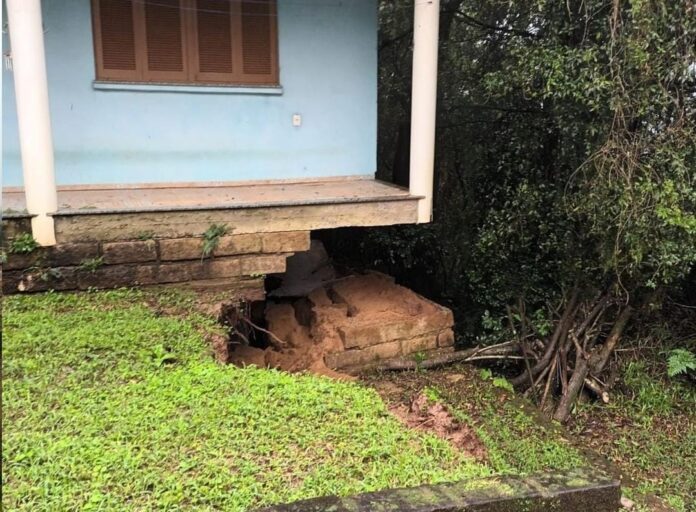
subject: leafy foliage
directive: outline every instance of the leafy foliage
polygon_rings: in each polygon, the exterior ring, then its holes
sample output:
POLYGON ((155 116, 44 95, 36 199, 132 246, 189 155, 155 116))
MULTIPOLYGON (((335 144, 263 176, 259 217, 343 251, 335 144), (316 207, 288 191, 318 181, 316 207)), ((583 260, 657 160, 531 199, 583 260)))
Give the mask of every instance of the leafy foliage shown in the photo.
POLYGON ((227 226, 225 225, 212 224, 203 234, 202 258, 206 258, 212 256, 219 244, 220 238, 226 234, 228 230, 227 226))
MULTIPOLYGON (((549 328, 559 319, 554 312, 568 300, 570 289, 580 286, 582 301, 608 289, 615 300, 640 307, 663 298, 662 289, 678 286, 696 263, 696 18, 693 2, 605 0, 515 0, 442 0, 435 225, 377 230, 361 238, 361 257, 384 267, 385 259, 397 253, 388 270, 423 292, 435 292, 460 310, 461 331, 471 343, 511 337, 506 321, 495 333, 483 324, 485 310, 492 319, 505 318, 507 306, 523 301, 527 312, 549 328)), ((387 179, 399 173, 398 159, 402 146, 396 136, 409 117, 409 9, 399 2, 381 2, 383 29, 381 44, 380 177, 387 179)))
POLYGON ((102 256, 98 257, 86 258, 80 262, 79 269, 90 273, 94 273, 105 264, 102 256))
POLYGON ((39 246, 38 242, 34 239, 31 233, 21 233, 11 240, 9 245, 8 252, 14 254, 28 254, 36 250, 39 246))
POLYGON ((668 373, 669 377, 674 377, 683 374, 687 374, 696 370, 696 355, 691 351, 684 349, 675 349, 670 351, 668 359, 668 373))

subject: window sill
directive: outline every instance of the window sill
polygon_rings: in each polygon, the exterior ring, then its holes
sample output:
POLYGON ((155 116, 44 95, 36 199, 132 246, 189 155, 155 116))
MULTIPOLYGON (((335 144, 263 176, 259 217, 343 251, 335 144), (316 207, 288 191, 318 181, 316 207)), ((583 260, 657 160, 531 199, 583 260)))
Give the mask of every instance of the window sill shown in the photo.
POLYGON ((283 94, 283 90, 282 86, 236 86, 214 85, 172 84, 159 84, 124 82, 93 81, 93 86, 94 90, 115 91, 165 92, 183 93, 210 94, 238 94, 261 95, 279 95, 283 94))

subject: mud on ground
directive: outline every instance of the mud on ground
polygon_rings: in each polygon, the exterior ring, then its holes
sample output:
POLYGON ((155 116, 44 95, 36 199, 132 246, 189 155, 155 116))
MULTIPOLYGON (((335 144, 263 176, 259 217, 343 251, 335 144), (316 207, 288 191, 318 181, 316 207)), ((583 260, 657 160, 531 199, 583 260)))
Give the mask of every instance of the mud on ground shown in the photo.
POLYGON ((596 462, 572 445, 563 428, 547 420, 531 405, 508 391, 495 387, 492 380, 482 376, 480 370, 470 365, 460 364, 444 368, 421 371, 378 372, 361 376, 361 382, 376 389, 386 403, 389 410, 408 425, 431 433, 449 441, 456 447, 483 463, 487 463, 498 472, 527 474, 542 471, 588 466, 597 467, 596 462))

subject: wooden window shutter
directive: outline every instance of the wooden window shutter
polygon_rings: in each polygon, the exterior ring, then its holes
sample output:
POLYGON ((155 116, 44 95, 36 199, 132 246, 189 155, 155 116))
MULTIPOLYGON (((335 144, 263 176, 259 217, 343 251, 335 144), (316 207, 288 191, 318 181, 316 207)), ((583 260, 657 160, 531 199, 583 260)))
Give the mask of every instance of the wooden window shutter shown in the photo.
POLYGON ((277 41, 277 11, 276 0, 241 0, 241 41, 242 79, 246 82, 252 84, 278 84, 277 41))
POLYGON ((93 17, 95 52, 97 73, 97 79, 136 80, 140 77, 137 54, 133 0, 93 0, 93 17))
POLYGON ((195 82, 226 83, 245 85, 273 85, 278 83, 276 0, 194 0, 195 5, 194 38, 192 56, 195 82))
POLYGON ((194 78, 196 82, 215 82, 224 83, 233 82, 241 66, 235 57, 236 43, 233 36, 237 29, 238 3, 227 0, 195 0, 195 20, 193 21, 191 58, 194 71, 194 78))
POLYGON ((143 23, 145 61, 143 78, 148 81, 180 81, 184 82, 188 80, 188 64, 185 50, 186 32, 181 0, 159 0, 147 1, 137 0, 137 9, 142 9, 140 15, 135 18, 143 23))
POLYGON ((278 85, 277 16, 276 0, 92 0, 97 79, 154 83, 228 84, 243 85, 278 85))

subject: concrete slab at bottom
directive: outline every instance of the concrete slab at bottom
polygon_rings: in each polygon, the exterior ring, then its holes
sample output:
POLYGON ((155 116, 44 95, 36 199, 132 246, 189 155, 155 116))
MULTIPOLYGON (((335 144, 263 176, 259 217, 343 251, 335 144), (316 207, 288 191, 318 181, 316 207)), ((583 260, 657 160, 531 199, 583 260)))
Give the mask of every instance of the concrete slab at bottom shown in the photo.
POLYGON ((524 477, 496 477, 400 489, 392 489, 342 498, 336 497, 325 497, 274 506, 258 510, 257 512, 456 512, 535 512, 558 511, 587 512, 615 512, 620 508, 620 482, 589 468, 524 477))

